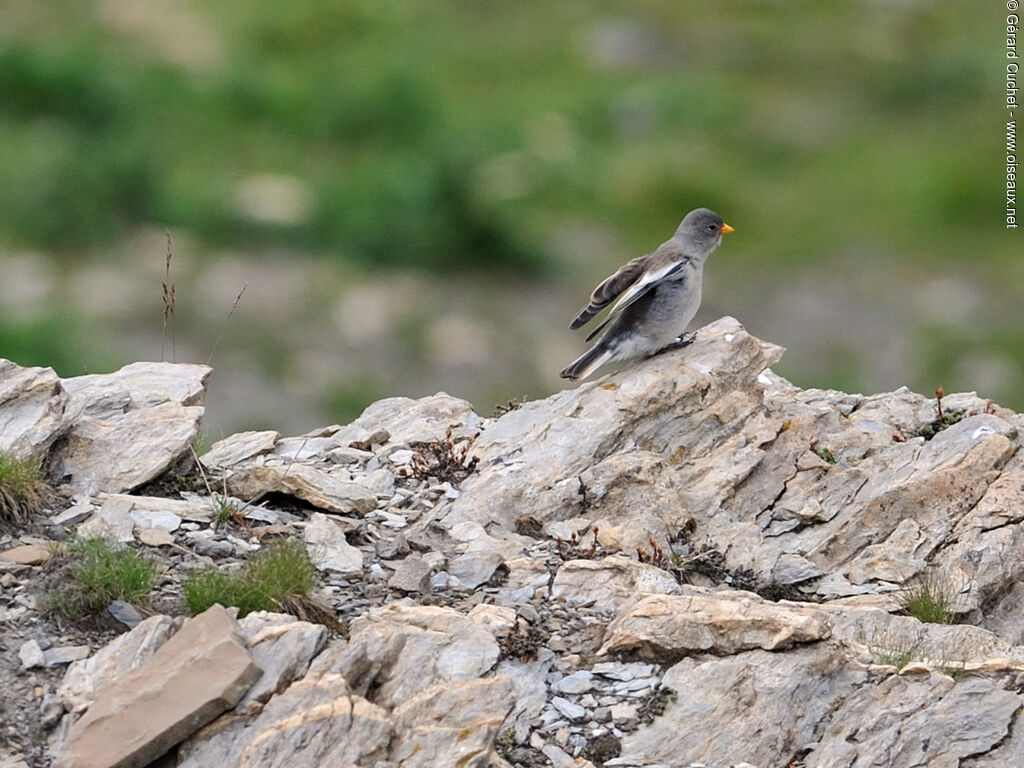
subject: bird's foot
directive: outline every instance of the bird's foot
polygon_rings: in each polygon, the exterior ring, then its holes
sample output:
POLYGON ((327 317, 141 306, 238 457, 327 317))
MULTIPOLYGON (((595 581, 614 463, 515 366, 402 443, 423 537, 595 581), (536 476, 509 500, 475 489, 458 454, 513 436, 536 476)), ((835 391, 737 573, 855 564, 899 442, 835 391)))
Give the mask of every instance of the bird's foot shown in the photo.
POLYGON ((670 351, 677 350, 690 345, 696 340, 696 332, 689 334, 682 334, 672 342, 658 350, 655 354, 659 354, 670 351))

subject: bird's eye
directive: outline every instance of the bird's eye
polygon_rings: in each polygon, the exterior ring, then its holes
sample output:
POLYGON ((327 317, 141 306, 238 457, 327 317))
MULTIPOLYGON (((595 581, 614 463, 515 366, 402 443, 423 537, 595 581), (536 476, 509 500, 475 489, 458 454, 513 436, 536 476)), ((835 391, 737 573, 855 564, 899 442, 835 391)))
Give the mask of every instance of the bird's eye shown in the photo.
POLYGON ((718 225, 713 223, 708 225, 708 229, 710 232, 714 232, 718 230, 718 225))

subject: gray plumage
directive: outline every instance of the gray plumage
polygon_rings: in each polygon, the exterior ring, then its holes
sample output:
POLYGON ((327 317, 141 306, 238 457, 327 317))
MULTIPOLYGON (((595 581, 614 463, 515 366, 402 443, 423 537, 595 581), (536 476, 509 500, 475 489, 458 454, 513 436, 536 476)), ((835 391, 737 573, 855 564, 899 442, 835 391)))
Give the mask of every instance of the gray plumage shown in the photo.
POLYGON ((570 379, 584 378, 606 363, 655 353, 676 341, 692 320, 700 306, 704 263, 721 242, 723 234, 734 231, 717 214, 707 208, 699 208, 686 215, 672 237, 652 252, 631 260, 595 288, 587 305, 582 308, 570 325, 574 330, 587 323, 613 301, 617 300, 605 320, 586 337, 588 342, 604 330, 604 334, 592 348, 562 371, 560 376, 570 379))

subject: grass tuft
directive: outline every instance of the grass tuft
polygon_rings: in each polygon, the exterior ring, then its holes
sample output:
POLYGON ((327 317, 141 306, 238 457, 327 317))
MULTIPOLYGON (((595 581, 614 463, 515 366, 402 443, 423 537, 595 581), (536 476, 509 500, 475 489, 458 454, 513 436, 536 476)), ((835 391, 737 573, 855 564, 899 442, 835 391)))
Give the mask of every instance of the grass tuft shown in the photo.
POLYGON ((47 488, 38 462, 20 459, 0 452, 0 524, 21 525, 27 522, 43 508, 47 494, 47 488))
POLYGON ((955 599, 959 590, 949 581, 934 574, 923 576, 915 582, 907 585, 900 591, 899 596, 902 612, 924 623, 947 624, 955 624, 957 614, 954 608, 955 599))
POLYGON ((238 571, 223 571, 213 568, 191 574, 184 584, 185 601, 189 612, 194 615, 200 613, 216 603, 229 607, 238 607, 240 618, 254 611, 285 609, 298 598, 306 597, 316 584, 316 570, 302 542, 297 540, 284 540, 271 544, 255 555, 238 571))
POLYGON ((48 564, 44 577, 44 584, 52 585, 40 595, 40 605, 46 610, 54 611, 73 619, 101 612, 113 601, 120 600, 136 605, 144 603, 156 583, 162 568, 161 563, 152 557, 103 538, 75 539, 67 545, 59 548, 48 564))

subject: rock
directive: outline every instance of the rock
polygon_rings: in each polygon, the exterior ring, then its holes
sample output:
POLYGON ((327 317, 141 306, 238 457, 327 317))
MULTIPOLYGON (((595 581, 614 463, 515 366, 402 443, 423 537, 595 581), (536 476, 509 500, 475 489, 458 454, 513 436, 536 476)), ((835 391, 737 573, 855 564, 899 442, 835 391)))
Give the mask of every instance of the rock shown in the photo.
POLYGON ((335 572, 345 575, 355 575, 361 573, 363 566, 363 553, 348 544, 343 530, 329 516, 315 512, 304 530, 303 537, 312 560, 318 570, 335 572))
MULTIPOLYGON (((282 614, 252 614, 226 630, 188 644, 196 660, 227 643, 244 644, 260 676, 230 709, 187 737, 182 729, 175 759, 182 766, 237 765, 541 765, 931 765, 996 766, 1024 764, 1024 693, 1024 586, 1024 417, 968 393, 944 396, 942 409, 963 419, 937 431, 937 401, 905 390, 869 396, 797 388, 768 369, 781 352, 725 317, 698 331, 695 343, 486 420, 449 395, 376 402, 353 424, 328 426, 294 437, 250 433, 228 438, 203 458, 237 480, 240 500, 277 491, 304 499, 323 511, 231 500, 245 521, 210 526, 225 494, 180 490, 181 500, 59 488, 57 499, 76 504, 61 524, 92 514, 79 528, 171 547, 155 604, 175 596, 186 573, 214 555, 233 568, 273 537, 302 534, 324 575, 304 622, 282 614), (472 471, 456 480, 410 468, 427 443, 447 441, 449 432, 476 460, 472 471), (904 614, 906 590, 923 584, 935 589, 961 625, 929 624, 904 614), (339 638, 311 620, 344 616, 349 634, 339 638)), ((70 667, 54 695, 47 691, 45 666, 8 670, 3 714, 9 743, 30 744, 40 722, 56 726, 52 749, 32 751, 32 763, 67 757, 83 722, 134 687, 133 675, 180 688, 188 661, 164 672, 151 667, 181 622, 113 607, 135 629, 70 667)), ((135 390, 109 378, 76 382, 38 400, 63 405, 54 433, 160 406, 198 407, 202 386, 173 390, 151 379, 135 390)), ((33 569, 0 560, 2 646, 38 666, 94 639, 70 626, 52 638, 43 631, 31 591, 33 569)), ((0 545, 48 543, 15 530, 0 545)), ((113 445, 78 443, 95 463, 113 445)), ((68 443, 41 437, 59 463, 68 443)), ((69 533, 52 524, 41 531, 59 538, 69 533)))
POLYGON ((172 546, 175 542, 175 537, 164 528, 144 528, 136 532, 136 536, 141 543, 151 547, 172 546))
POLYGON ((49 560, 52 555, 52 547, 44 546, 37 544, 25 544, 8 549, 0 552, 0 561, 24 565, 39 565, 44 563, 49 560))
POLYGON ((499 649, 493 636, 468 618, 449 608, 392 603, 385 607, 372 610, 351 622, 349 643, 338 659, 337 666, 357 695, 371 696, 373 702, 389 709, 436 684, 444 682, 459 683, 476 679, 493 666, 498 659, 499 649))
POLYGON ((365 436, 382 432, 389 436, 390 442, 410 445, 423 444, 444 440, 447 427, 464 427, 475 430, 482 424, 482 420, 474 411, 470 403, 443 393, 417 400, 401 397, 388 398, 369 405, 359 417, 335 436, 339 444, 365 443, 365 436), (364 436, 362 441, 348 437, 360 433, 364 436))
POLYGON ((786 648, 796 643, 813 642, 829 638, 832 627, 824 612, 807 606, 773 604, 748 593, 711 593, 692 587, 685 587, 682 595, 650 595, 622 613, 611 624, 600 654, 634 652, 645 658, 671 662, 691 653, 712 652, 722 654, 732 654, 751 648, 774 650, 786 648))
POLYGON ((393 715, 397 737, 390 752, 390 759, 397 764, 411 768, 432 768, 445 765, 485 765, 494 758, 494 743, 500 726, 513 705, 513 687, 507 677, 433 686, 412 697, 395 708, 393 715))
POLYGON ((38 642, 34 639, 30 639, 21 645, 18 652, 18 656, 21 663, 21 669, 25 670, 45 665, 45 654, 38 642))
POLYGON ((301 679, 308 669, 311 662, 326 644, 327 632, 325 626, 296 620, 293 616, 260 611, 248 614, 238 623, 254 663, 260 668, 262 675, 244 695, 236 707, 236 712, 246 712, 254 701, 264 705, 273 695, 281 692, 296 679, 301 679))
POLYGON ((322 653, 300 683, 292 685, 271 699, 255 718, 219 721, 179 747, 177 768, 208 768, 212 766, 269 766, 306 765, 373 766, 386 759, 394 729, 386 710, 353 693, 343 676, 330 667, 334 657, 322 653))
MULTIPOLYGON (((781 356, 781 349, 753 338, 731 317, 701 329, 695 342, 684 350, 660 355, 592 383, 559 393, 543 401, 529 402, 508 413, 484 431, 474 444, 473 454, 479 458, 479 469, 462 483, 462 496, 453 502, 447 518, 453 523, 463 519, 509 527, 525 507, 539 521, 566 517, 566 509, 583 510, 588 500, 580 492, 579 476, 603 458, 621 451, 627 444, 667 459, 672 467, 693 462, 719 444, 761 407, 762 391, 756 377, 781 356), (680 422, 686 423, 687 430, 677 429, 680 422)), ((734 447, 735 458, 722 463, 738 472, 737 459, 748 452, 734 447)), ((678 475, 671 480, 672 488, 686 487, 678 475)), ((623 509, 628 507, 628 496, 616 496, 623 509)), ((665 498, 671 487, 655 491, 658 498, 665 498)), ((623 477, 627 466, 621 466, 612 476, 623 477)), ((675 508, 681 494, 671 494, 675 508)), ((668 509, 663 527, 672 520, 668 509)), ((646 483, 638 487, 646 494, 646 483)))
POLYGON ((581 694, 591 690, 593 675, 590 671, 584 670, 578 670, 555 683, 552 688, 562 693, 581 694))
POLYGON ((166 510, 149 510, 133 508, 130 513, 131 517, 135 524, 136 528, 144 530, 161 529, 168 532, 176 531, 183 520, 179 516, 166 510))
MULTIPOLYGON (((494 552, 474 551, 459 556, 452 560, 449 567, 449 573, 456 578, 469 589, 473 589, 490 581, 498 569, 503 567, 504 559, 499 553, 494 552)), ((506 566, 505 572, 509 571, 506 566)))
POLYGON ((816 746, 804 759, 808 765, 857 764, 923 765, 927 763, 957 765, 961 760, 980 755, 1001 744, 1010 735, 1021 708, 1021 697, 1012 691, 1003 690, 990 679, 970 678, 957 682, 944 675, 934 673, 917 679, 893 675, 877 686, 863 687, 846 699, 830 718, 816 746), (902 713, 898 719, 871 716, 870 712, 902 713))
POLYGON ((571 721, 580 721, 586 714, 586 709, 560 696, 556 696, 551 699, 551 704, 563 715, 571 721))
POLYGON ((272 450, 280 436, 278 432, 271 430, 264 431, 251 431, 239 433, 215 442, 208 451, 198 458, 200 463, 208 469, 214 470, 227 468, 246 460, 272 450))
POLYGON ((432 574, 432 568, 422 557, 412 555, 406 558, 399 563, 394 573, 388 581, 390 587, 407 592, 427 593, 430 589, 430 578, 432 574))
POLYGON ((94 511, 95 507, 91 502, 80 502, 57 514, 50 518, 49 523, 55 526, 72 526, 84 520, 94 511))
POLYGON ((92 650, 88 645, 81 645, 79 646, 69 646, 57 647, 46 649, 43 653, 45 666, 50 667, 59 666, 90 657, 92 650))
POLYGON ((667 572, 652 565, 637 562, 621 555, 616 555, 597 560, 572 560, 563 564, 556 573, 551 587, 552 597, 565 600, 572 604, 591 605, 600 610, 619 610, 649 594, 681 594, 679 583, 667 572))
POLYGON ((143 617, 139 611, 131 604, 120 600, 113 600, 108 606, 108 612, 118 621, 131 629, 137 626, 143 621, 143 617))
POLYGON ((145 765, 234 705, 260 676, 260 670, 252 661, 239 634, 237 624, 222 607, 216 605, 187 622, 143 664, 104 689, 70 730, 64 748, 55 758, 54 768, 84 768, 117 765, 145 765))
POLYGON ((68 398, 60 380, 52 369, 35 367, 23 368, 8 360, 0 358, 0 452, 28 460, 45 456, 53 443, 69 428, 65 415, 68 398))
POLYGON ((167 616, 155 615, 144 620, 129 632, 119 636, 84 661, 73 662, 66 672, 57 692, 67 710, 77 714, 85 710, 96 698, 100 690, 115 680, 119 680, 148 660, 172 635, 182 622, 167 616))
POLYGON ((243 467, 229 473, 226 479, 229 488, 234 495, 255 500, 269 493, 282 493, 302 499, 319 509, 342 514, 367 514, 377 508, 378 500, 375 492, 357 483, 340 479, 328 473, 304 464, 295 463, 287 466, 253 466, 243 467))
MULTIPOLYGON (((664 714, 650 725, 622 738, 622 765, 660 763, 674 765, 682 754, 688 763, 717 764, 724 756, 729 764, 743 760, 759 766, 779 764, 779 760, 816 743, 821 722, 855 689, 869 685, 869 675, 861 666, 847 663, 835 649, 817 645, 798 647, 784 654, 758 650, 706 661, 685 659, 666 671, 662 684, 679 693, 675 701, 667 704, 664 714)), ((828 763, 809 761, 807 765, 823 765, 828 763)))
POLYGON ((214 559, 218 559, 230 557, 234 554, 234 546, 220 534, 212 530, 188 531, 185 535, 187 541, 197 554, 214 559))
POLYGON ((103 504, 93 515, 90 519, 78 526, 77 534, 83 538, 102 538, 118 542, 123 544, 134 541, 134 521, 131 516, 134 503, 131 496, 117 495, 106 499, 103 504))
POLYGON ((103 505, 110 503, 117 503, 127 506, 134 522, 143 527, 149 527, 144 521, 165 522, 160 526, 170 530, 178 530, 167 527, 177 520, 179 526, 182 520, 207 523, 212 521, 217 511, 216 500, 206 497, 201 500, 165 498, 123 494, 101 493, 96 496, 96 501, 103 505))
POLYGON ((133 363, 111 374, 80 376, 60 381, 69 395, 66 408, 70 431, 51 457, 57 479, 65 479, 75 491, 90 493, 97 491, 119 492, 132 489, 158 476, 187 451, 195 438, 204 409, 201 404, 210 370, 208 366, 164 363, 133 363))

